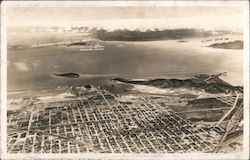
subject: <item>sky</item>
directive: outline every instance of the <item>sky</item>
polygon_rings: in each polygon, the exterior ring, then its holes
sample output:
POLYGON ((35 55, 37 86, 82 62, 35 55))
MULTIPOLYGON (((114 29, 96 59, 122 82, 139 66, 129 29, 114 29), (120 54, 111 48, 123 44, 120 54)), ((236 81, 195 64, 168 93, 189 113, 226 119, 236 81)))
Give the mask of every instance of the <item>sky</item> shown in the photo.
POLYGON ((193 27, 215 29, 242 29, 243 23, 243 10, 239 7, 217 7, 183 6, 147 7, 108 7, 67 7, 7 7, 7 26, 68 26, 81 25, 111 29, 124 28, 148 28, 146 29, 155 28, 191 28, 193 27))

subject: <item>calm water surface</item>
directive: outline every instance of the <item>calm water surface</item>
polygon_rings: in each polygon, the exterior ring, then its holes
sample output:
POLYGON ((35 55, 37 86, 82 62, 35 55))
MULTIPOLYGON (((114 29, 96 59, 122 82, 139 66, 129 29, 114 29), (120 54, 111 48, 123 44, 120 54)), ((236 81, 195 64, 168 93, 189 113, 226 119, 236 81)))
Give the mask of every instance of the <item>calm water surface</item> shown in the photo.
MULTIPOLYGON (((56 87, 60 85, 75 84, 103 83, 108 79, 116 77, 141 78, 185 78, 201 72, 207 73, 228 72, 228 75, 223 79, 235 85, 243 85, 243 50, 231 50, 202 47, 201 39, 186 39, 187 42, 178 42, 178 40, 159 41, 149 42, 99 42, 106 48, 102 51, 79 51, 79 48, 72 48, 64 46, 56 46, 43 48, 16 50, 9 50, 7 54, 8 58, 7 65, 8 91, 13 91, 39 88, 56 87), (53 76, 54 73, 64 73, 71 72, 84 74, 78 79, 62 78, 53 76)), ((27 45, 42 43, 84 39, 84 38, 75 35, 53 34, 43 33, 33 34, 10 34, 8 37, 8 45, 24 44, 27 45)))

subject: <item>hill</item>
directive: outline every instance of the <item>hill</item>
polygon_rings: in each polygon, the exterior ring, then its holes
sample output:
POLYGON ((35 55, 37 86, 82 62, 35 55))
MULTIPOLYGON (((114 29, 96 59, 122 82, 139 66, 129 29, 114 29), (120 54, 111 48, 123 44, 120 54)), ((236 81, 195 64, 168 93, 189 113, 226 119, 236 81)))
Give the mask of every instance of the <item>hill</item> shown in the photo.
POLYGON ((80 75, 79 74, 68 72, 70 73, 56 74, 53 75, 57 76, 65 77, 72 78, 79 78, 80 75))
POLYGON ((215 43, 211 45, 208 46, 214 48, 229 49, 243 49, 243 41, 238 40, 236 41, 231 42, 219 43, 215 43))
POLYGON ((140 81, 138 80, 132 80, 120 78, 115 78, 114 80, 126 83, 134 84, 147 85, 156 87, 161 88, 185 88, 190 89, 203 90, 206 92, 217 94, 218 93, 228 93, 237 91, 239 92, 243 92, 243 87, 233 86, 226 82, 222 80, 218 77, 214 77, 206 81, 206 78, 210 76, 204 76, 202 77, 194 77, 187 79, 156 79, 140 81))

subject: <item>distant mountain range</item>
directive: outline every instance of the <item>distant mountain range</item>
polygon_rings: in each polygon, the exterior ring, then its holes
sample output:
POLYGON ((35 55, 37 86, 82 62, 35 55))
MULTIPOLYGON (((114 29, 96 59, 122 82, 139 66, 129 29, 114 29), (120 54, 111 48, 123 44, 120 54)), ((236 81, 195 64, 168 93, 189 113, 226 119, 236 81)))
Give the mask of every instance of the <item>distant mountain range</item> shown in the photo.
POLYGON ((204 76, 195 77, 187 79, 162 79, 142 80, 132 80, 120 78, 115 78, 114 80, 127 83, 134 84, 146 85, 153 86, 159 88, 183 88, 192 89, 203 90, 206 92, 217 94, 218 93, 228 93, 237 91, 239 92, 243 92, 243 87, 237 86, 233 86, 217 77, 212 77, 212 78, 208 75, 202 75, 204 76), (206 79, 211 78, 208 80, 206 79))
POLYGON ((162 40, 181 39, 183 38, 200 37, 219 36, 231 33, 228 31, 221 31, 215 32, 207 30, 197 29, 187 29, 183 28, 185 29, 169 29, 157 30, 159 29, 142 31, 140 30, 129 30, 125 29, 119 30, 110 31, 102 29, 98 29, 98 30, 93 29, 92 32, 93 36, 98 39, 108 41, 147 41, 162 40))
MULTIPOLYGON (((220 36, 228 34, 237 33, 239 32, 234 32, 227 30, 215 30, 217 31, 212 30, 196 28, 175 28, 177 29, 170 28, 172 29, 168 28, 162 29, 164 28, 144 29, 139 28, 137 29, 127 29, 123 28, 123 29, 108 30, 106 29, 87 26, 70 26, 66 27, 58 26, 47 26, 49 27, 36 26, 30 27, 12 27, 8 28, 8 32, 52 32, 57 33, 55 32, 62 33, 82 33, 86 34, 91 37, 102 40, 107 41, 143 41, 166 40, 177 39, 188 38, 197 37, 197 38, 201 37, 220 36)), ((242 34, 241 32, 238 33, 242 34)))

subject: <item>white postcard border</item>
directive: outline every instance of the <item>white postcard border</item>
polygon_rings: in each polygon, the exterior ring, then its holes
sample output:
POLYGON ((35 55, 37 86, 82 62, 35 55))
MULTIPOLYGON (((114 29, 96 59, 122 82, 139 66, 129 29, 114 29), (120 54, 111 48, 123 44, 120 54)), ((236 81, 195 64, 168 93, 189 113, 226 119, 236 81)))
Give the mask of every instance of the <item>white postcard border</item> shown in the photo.
POLYGON ((249 1, 226 1, 220 0, 222 1, 117 1, 119 2, 111 1, 72 1, 74 2, 66 1, 21 1, 6 1, 2 2, 1 9, 1 154, 1 159, 83 159, 150 159, 243 159, 249 159, 249 1), (93 153, 77 154, 6 154, 6 140, 7 138, 6 133, 7 129, 6 125, 7 113, 7 64, 6 29, 6 8, 15 6, 20 7, 34 6, 38 7, 69 6, 79 6, 102 7, 107 7, 111 6, 115 7, 122 6, 140 6, 144 7, 149 6, 173 6, 171 5, 182 6, 244 6, 244 24, 244 91, 244 149, 243 153, 239 153, 233 154, 234 153, 226 154, 218 153, 214 154, 210 153, 206 154, 201 153, 197 154, 191 153, 193 154, 102 154, 93 153))

